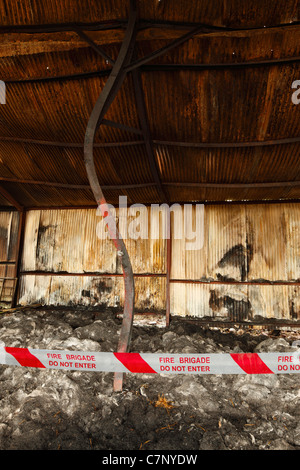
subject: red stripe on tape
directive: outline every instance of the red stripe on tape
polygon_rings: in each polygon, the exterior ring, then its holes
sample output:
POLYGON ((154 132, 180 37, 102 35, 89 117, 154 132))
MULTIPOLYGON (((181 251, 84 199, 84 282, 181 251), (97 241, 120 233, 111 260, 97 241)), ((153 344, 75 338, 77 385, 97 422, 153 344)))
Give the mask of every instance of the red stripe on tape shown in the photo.
POLYGON ((31 354, 27 348, 23 348, 5 347, 6 352, 10 354, 18 361, 21 366, 28 367, 45 368, 45 367, 35 356, 31 354))
POLYGON ((151 368, 147 362, 143 360, 139 353, 114 353, 115 357, 131 372, 136 373, 156 373, 156 371, 151 368))
POLYGON ((273 374, 273 371, 269 369, 267 365, 263 362, 257 353, 246 353, 242 354, 236 353, 238 354, 230 354, 236 363, 248 374, 273 374))

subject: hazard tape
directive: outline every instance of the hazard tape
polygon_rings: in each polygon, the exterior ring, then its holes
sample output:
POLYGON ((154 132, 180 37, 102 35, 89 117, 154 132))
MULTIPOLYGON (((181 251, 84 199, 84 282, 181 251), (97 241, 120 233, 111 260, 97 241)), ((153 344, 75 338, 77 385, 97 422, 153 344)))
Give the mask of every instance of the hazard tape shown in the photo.
POLYGON ((0 364, 45 369, 58 369, 97 372, 112 372, 154 374, 162 373, 167 374, 263 374, 300 373, 300 351, 283 353, 262 353, 200 354, 123 353, 113 352, 93 352, 50 350, 39 350, 28 348, 19 348, 0 346, 0 364))

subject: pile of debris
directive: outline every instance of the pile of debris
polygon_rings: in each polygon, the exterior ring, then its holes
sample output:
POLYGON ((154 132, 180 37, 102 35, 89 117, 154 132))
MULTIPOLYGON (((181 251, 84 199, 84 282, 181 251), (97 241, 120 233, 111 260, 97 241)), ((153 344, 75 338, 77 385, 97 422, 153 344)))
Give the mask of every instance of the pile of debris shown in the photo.
MULTIPOLYGON (((207 375, 125 374, 122 393, 113 392, 113 373, 106 373, 40 369, 0 365, 0 449, 83 450, 216 450, 220 449, 237 450, 271 450, 300 449, 300 392, 298 375, 207 375)), ((9 347, 30 347, 36 349, 53 349, 85 351, 116 351, 122 321, 110 311, 99 313, 87 310, 29 309, 4 315, 0 319, 0 341, 9 347)), ((131 343, 131 352, 195 353, 276 352, 295 350, 291 343, 300 339, 298 331, 289 331, 240 328, 234 325, 229 328, 205 327, 179 319, 173 318, 168 328, 134 326, 131 343)))

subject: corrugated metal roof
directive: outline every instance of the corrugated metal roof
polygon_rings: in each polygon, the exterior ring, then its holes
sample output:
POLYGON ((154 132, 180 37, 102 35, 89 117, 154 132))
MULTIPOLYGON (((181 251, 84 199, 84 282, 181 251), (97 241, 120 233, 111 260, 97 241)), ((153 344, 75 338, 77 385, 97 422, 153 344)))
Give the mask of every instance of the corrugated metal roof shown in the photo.
POLYGON ((300 113, 291 100, 291 85, 299 77, 299 66, 287 64, 262 68, 228 70, 176 71, 170 73, 159 71, 143 73, 142 78, 151 125, 151 133, 154 140, 180 141, 178 142, 226 143, 276 140, 298 135, 300 113), (161 94, 158 89, 169 89, 161 107, 161 94))
POLYGON ((52 0, 48 0, 47 5, 39 3, 39 0, 27 0, 20 2, 17 0, 8 1, 2 0, 0 4, 0 10, 1 20, 3 25, 24 25, 47 24, 55 24, 79 22, 87 23, 94 22, 98 20, 107 21, 113 19, 127 19, 127 3, 120 0, 111 0, 108 2, 100 2, 96 0, 86 0, 79 3, 72 0, 64 0, 60 1, 52 0))
MULTIPOLYGON (((293 0, 275 2, 231 0, 227 2, 169 0, 151 1, 138 1, 139 23, 134 60, 147 56, 180 37, 201 23, 214 29, 200 31, 191 39, 148 62, 140 68, 154 158, 160 180, 169 202, 300 199, 300 171, 298 153, 299 148, 300 108, 292 102, 292 83, 300 78, 300 50, 299 1, 293 0)), ((84 136, 91 111, 113 67, 72 30, 77 23, 91 39, 115 60, 119 52, 128 16, 128 2, 85 0, 74 6, 73 0, 50 0, 42 9, 38 0, 19 2, 1 0, 0 5, 0 29, 3 39, 0 45, 0 78, 6 82, 6 104, 0 106, 0 183, 24 207, 90 205, 96 204, 88 185, 83 153, 84 136)), ((108 202, 116 203, 120 194, 128 195, 130 202, 165 202, 162 198, 142 135, 124 128, 101 125, 95 140, 95 163, 98 176, 108 202)), ((138 130, 142 127, 130 71, 106 114, 106 119, 138 130)))
MULTIPOLYGON (((269 0, 253 0, 245 2, 241 0, 232 0, 225 2, 220 0, 213 2, 206 0, 187 2, 183 0, 163 0, 159 1, 139 0, 138 4, 141 18, 156 21, 162 20, 178 22, 203 23, 208 22, 219 26, 244 27, 250 27, 286 23, 293 19, 297 19, 299 14, 299 3, 292 0, 280 1, 270 4, 269 0)), ((85 23, 96 22, 100 17, 102 21, 108 21, 118 19, 126 20, 128 16, 128 3, 120 0, 111 0, 107 1, 89 0, 74 3, 74 0, 49 0, 46 8, 40 4, 39 0, 25 0, 20 3, 18 0, 12 0, 8 1, 2 0, 0 6, 0 12, 3 25, 25 25, 80 22, 85 23)))

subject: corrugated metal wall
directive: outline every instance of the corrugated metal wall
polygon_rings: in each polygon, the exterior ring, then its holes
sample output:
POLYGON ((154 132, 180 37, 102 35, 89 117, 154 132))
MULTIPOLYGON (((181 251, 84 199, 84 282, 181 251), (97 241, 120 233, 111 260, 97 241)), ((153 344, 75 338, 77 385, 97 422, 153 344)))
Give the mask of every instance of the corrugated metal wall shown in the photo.
MULTIPOLYGON (((44 304, 63 305, 106 305, 114 307, 123 306, 123 282, 122 269, 118 261, 116 250, 110 239, 103 240, 96 235, 103 217, 98 216, 95 209, 53 210, 33 211, 27 212, 25 231, 25 240, 22 261, 22 275, 20 289, 20 303, 40 302, 44 304)), ((126 244, 132 263, 133 270, 135 274, 136 306, 138 310, 160 311, 165 309, 166 297, 166 283, 165 240, 153 239, 147 239, 139 240, 127 239, 126 244)), ((142 210, 140 217, 151 233, 151 222, 147 210, 142 210)), ((120 230, 124 220, 120 220, 120 230)), ((128 222, 136 217, 130 216, 128 222)))
MULTIPOLYGON (((300 205, 289 204, 231 205, 207 205, 204 210, 203 247, 197 250, 187 250, 187 239, 176 239, 174 222, 172 228, 171 250, 170 295, 171 315, 188 315, 200 317, 225 317, 234 320, 252 319, 256 316, 285 319, 300 319, 300 205)), ((107 305, 121 308, 123 304, 123 279, 112 240, 101 240, 96 236, 97 226, 101 219, 94 209, 54 210, 29 211, 26 216, 25 239, 22 261, 22 272, 20 288, 20 304, 38 302, 55 305, 107 305)), ((167 242, 157 230, 159 212, 149 208, 140 212, 140 217, 148 231, 149 239, 127 239, 126 243, 134 270, 136 289, 136 310, 141 311, 164 311, 166 307, 167 242)), ((125 233, 123 217, 117 212, 120 222, 121 233, 125 233)), ((193 206, 193 228, 195 229, 195 206, 193 206)), ((177 209, 183 216, 184 212, 182 206, 177 209)))
POLYGON ((178 315, 190 315, 200 317, 213 317, 224 316, 234 320, 252 319, 256 316, 285 319, 300 319, 300 287, 297 282, 300 278, 300 213, 298 204, 262 204, 258 205, 222 205, 205 207, 204 234, 204 247, 199 252, 185 251, 183 241, 172 241, 173 248, 171 279, 171 313, 178 315))
POLYGON ((19 246, 19 230, 20 216, 19 212, 13 211, 2 211, 0 214, 0 302, 1 308, 11 307, 14 298, 16 285, 17 266, 19 246))
POLYGON ((19 217, 19 213, 15 211, 9 211, 5 212, 0 212, 0 274, 0 278, 7 277, 13 277, 15 274, 15 267, 14 263, 16 262, 17 254, 17 243, 18 235, 19 217))

